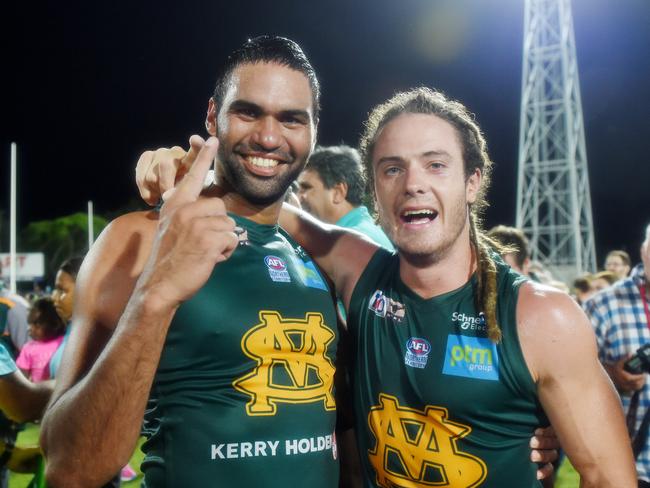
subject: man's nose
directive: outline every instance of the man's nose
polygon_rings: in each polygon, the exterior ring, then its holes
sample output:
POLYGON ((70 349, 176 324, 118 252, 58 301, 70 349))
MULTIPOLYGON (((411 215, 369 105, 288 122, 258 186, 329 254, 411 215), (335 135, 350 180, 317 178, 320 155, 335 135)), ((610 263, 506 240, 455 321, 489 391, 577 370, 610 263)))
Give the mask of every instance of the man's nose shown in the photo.
POLYGON ((405 168, 404 182, 405 188, 405 192, 410 195, 415 195, 419 193, 423 193, 426 179, 423 171, 416 165, 411 165, 405 168))
POLYGON ((265 150, 273 150, 279 148, 282 143, 282 130, 281 125, 275 118, 268 116, 260 119, 254 135, 253 140, 256 144, 265 150))

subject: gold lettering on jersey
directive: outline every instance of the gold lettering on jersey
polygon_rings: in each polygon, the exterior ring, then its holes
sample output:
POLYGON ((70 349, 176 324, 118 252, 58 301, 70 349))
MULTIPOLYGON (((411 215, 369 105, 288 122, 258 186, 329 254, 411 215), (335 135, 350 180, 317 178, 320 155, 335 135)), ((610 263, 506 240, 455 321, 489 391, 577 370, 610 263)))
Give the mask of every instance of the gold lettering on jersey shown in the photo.
POLYGON ((252 372, 233 382, 234 388, 252 397, 247 404, 247 413, 252 416, 275 415, 278 403, 308 403, 322 401, 326 410, 332 410, 336 407, 333 392, 333 383, 335 368, 326 354, 329 345, 336 335, 324 323, 323 315, 319 313, 307 313, 304 319, 285 319, 277 311, 260 311, 260 323, 247 332, 241 342, 243 352, 258 363, 252 372))
POLYGON ((401 406, 396 397, 380 393, 379 405, 372 407, 368 417, 369 426, 376 440, 374 448, 369 450, 369 459, 375 470, 377 485, 387 488, 416 488, 436 486, 448 486, 456 488, 468 488, 475 487, 485 480, 487 473, 486 464, 478 457, 459 451, 456 442, 471 433, 471 427, 448 420, 447 408, 428 406, 422 411, 401 406))

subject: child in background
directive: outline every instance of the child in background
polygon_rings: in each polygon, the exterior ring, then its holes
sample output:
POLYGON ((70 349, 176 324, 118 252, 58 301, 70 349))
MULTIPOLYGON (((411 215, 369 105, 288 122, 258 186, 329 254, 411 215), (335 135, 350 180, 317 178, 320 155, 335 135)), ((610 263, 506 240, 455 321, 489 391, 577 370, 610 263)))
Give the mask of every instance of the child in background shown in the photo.
POLYGON ((29 333, 32 339, 24 345, 16 361, 17 366, 35 383, 49 379, 49 361, 62 342, 65 330, 65 325, 58 314, 51 298, 40 298, 34 302, 29 312, 27 319, 29 326, 29 333))

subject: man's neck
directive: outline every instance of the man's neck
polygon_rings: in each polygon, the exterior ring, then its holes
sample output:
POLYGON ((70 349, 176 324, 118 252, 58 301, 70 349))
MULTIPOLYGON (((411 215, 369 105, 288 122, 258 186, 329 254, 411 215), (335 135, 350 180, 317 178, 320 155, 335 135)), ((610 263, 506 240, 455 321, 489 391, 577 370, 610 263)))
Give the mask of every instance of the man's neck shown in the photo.
POLYGON ((476 268, 476 256, 470 243, 469 236, 463 233, 455 243, 441 257, 415 258, 400 254, 400 276, 404 284, 421 297, 427 299, 458 289, 469 281, 476 268))
POLYGON ((226 208, 227 212, 241 216, 259 224, 268 225, 274 225, 278 223, 279 214, 282 206, 282 199, 267 205, 254 204, 250 202, 230 188, 218 187, 213 187, 202 195, 209 197, 218 197, 222 199, 226 208))
POLYGON ((351 205, 349 202, 345 201, 340 204, 333 207, 331 214, 328 218, 328 222, 335 224, 342 218, 349 213, 357 207, 351 205))

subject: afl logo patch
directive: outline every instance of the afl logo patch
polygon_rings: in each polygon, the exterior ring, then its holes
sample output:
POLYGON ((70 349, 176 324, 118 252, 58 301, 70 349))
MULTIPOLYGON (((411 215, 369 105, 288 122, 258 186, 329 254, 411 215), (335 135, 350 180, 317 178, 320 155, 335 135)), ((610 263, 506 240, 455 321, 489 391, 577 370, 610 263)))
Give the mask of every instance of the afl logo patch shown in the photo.
POLYGON ((406 365, 409 366, 422 369, 426 366, 428 360, 428 356, 431 350, 431 345, 427 340, 422 338, 412 337, 406 343, 406 351, 404 360, 406 365))
POLYGON ((269 255, 264 258, 265 263, 270 270, 281 271, 286 270, 286 265, 282 259, 275 256, 269 255))
POLYGON ((286 264, 284 260, 276 256, 269 255, 264 258, 264 261, 269 271, 269 275, 274 282, 289 282, 291 281, 289 273, 286 264))

